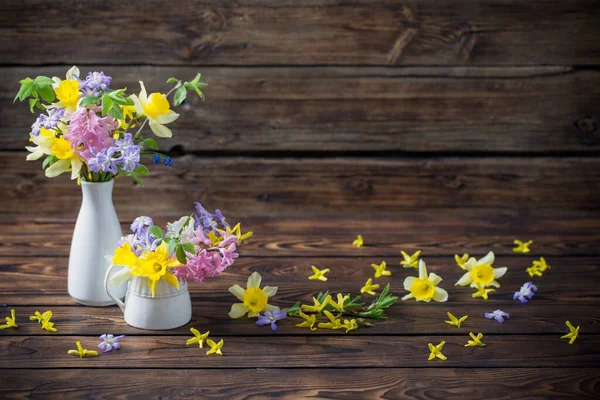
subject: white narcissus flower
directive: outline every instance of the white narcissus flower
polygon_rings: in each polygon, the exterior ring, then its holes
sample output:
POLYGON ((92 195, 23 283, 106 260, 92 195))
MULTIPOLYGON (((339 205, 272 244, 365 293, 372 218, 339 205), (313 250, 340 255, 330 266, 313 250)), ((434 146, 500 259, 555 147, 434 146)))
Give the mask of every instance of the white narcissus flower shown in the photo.
POLYGON ((436 286, 442 281, 441 277, 434 273, 427 274, 426 263, 421 258, 418 265, 419 277, 409 276, 404 281, 404 289, 410 291, 410 293, 401 299, 404 300, 414 298, 418 301, 430 302, 432 300, 439 302, 445 302, 448 298, 448 293, 443 289, 436 286))
POLYGON ((157 92, 153 93, 148 96, 144 85, 142 81, 140 81, 141 89, 139 96, 133 95, 130 96, 134 103, 135 108, 137 115, 144 115, 148 118, 150 127, 156 136, 166 138, 172 137, 172 131, 164 125, 175 121, 180 115, 169 109, 170 105, 165 95, 157 92))
POLYGON ((468 261, 464 264, 464 268, 467 272, 456 282, 456 285, 461 286, 465 286, 469 285, 475 289, 479 285, 485 287, 493 286, 498 288, 501 285, 495 280, 502 277, 506 273, 507 269, 506 267, 494 268, 492 266, 495 259, 494 253, 490 251, 488 254, 479 260, 477 260, 473 257, 469 258, 468 261))
POLYGON ((247 284, 247 289, 245 290, 237 284, 229 288, 229 291, 237 297, 243 303, 236 303, 232 305, 229 315, 232 318, 239 318, 247 314, 249 318, 258 317, 260 313, 266 310, 272 311, 278 308, 268 304, 268 298, 273 296, 277 293, 278 287, 265 286, 262 290, 260 286, 262 278, 258 272, 253 272, 248 279, 247 284))

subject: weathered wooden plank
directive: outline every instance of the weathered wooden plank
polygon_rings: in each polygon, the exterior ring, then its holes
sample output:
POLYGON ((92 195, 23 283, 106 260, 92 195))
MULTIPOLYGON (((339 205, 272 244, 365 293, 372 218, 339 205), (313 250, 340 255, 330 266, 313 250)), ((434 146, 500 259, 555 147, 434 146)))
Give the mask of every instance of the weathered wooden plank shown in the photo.
MULTIPOLYGON (((262 68, 208 68, 200 69, 209 85, 206 91, 208 100, 201 103, 197 97, 190 96, 188 104, 179 109, 181 118, 171 125, 175 137, 159 141, 163 150, 190 151, 313 151, 488 152, 598 151, 600 142, 595 104, 600 103, 600 72, 562 67, 470 68, 466 67, 440 68, 262 68)), ((26 76, 64 76, 66 67, 0 68, 0 148, 22 150, 27 143, 29 128, 35 118, 24 104, 12 104, 19 80, 26 76)), ((113 87, 127 87, 135 94, 139 89, 138 80, 143 79, 150 91, 167 91, 166 79, 171 76, 193 77, 198 69, 186 67, 134 67, 90 66, 81 70, 102 70, 114 77, 113 87)))
MULTIPOLYGON (((358 294, 365 281, 374 275, 371 263, 380 262, 381 258, 366 258, 362 259, 338 258, 277 259, 242 257, 218 279, 206 279, 202 285, 190 284, 190 291, 194 300, 200 303, 224 302, 225 306, 221 308, 222 316, 226 317, 229 307, 236 299, 227 290, 234 284, 244 285, 251 272, 260 271, 264 284, 279 286, 279 293, 274 301, 281 306, 288 306, 298 301, 311 302, 311 297, 320 291, 329 290, 333 293, 342 292, 358 294), (323 283, 308 280, 311 264, 330 269, 329 280, 323 283)), ((532 257, 499 257, 494 265, 509 267, 506 274, 500 281, 503 286, 490 296, 490 300, 472 299, 473 290, 453 285, 464 273, 455 264, 453 257, 431 257, 423 255, 430 272, 434 272, 445 278, 440 286, 448 291, 450 298, 448 304, 485 304, 492 309, 511 307, 528 307, 511 298, 524 282, 533 280, 540 289, 531 303, 541 305, 552 306, 558 302, 578 304, 596 304, 600 297, 598 286, 600 275, 597 258, 571 258, 549 257, 546 262, 553 268, 540 279, 531 279, 524 269, 531 264, 532 257)), ((68 297, 66 277, 67 271, 67 258, 45 259, 14 258, 3 262, 1 268, 0 293, 4 302, 14 305, 75 305, 74 301, 68 297)), ((392 293, 399 295, 408 294, 402 289, 405 277, 417 274, 416 270, 403 269, 398 263, 399 257, 387 258, 392 277, 375 280, 381 284, 391 283, 392 293)), ((432 307, 435 305, 421 305, 425 307, 432 307)))
POLYGON ((107 368, 111 367, 146 368, 153 366, 163 369, 180 368, 193 369, 216 368, 254 368, 258 366, 273 368, 309 368, 346 367, 358 364, 362 367, 436 367, 440 368, 455 367, 596 367, 600 361, 600 335, 587 335, 571 346, 558 334, 554 336, 518 335, 510 336, 484 335, 485 348, 464 348, 470 336, 424 336, 410 337, 388 336, 321 336, 314 334, 303 337, 227 337, 223 349, 224 357, 205 357, 206 349, 200 349, 196 346, 185 346, 185 337, 161 336, 129 336, 123 342, 121 349, 108 354, 82 360, 67 354, 67 350, 75 348, 75 341, 80 340, 85 348, 95 347, 99 339, 95 337, 69 336, 0 337, 0 369, 55 368, 107 368), (449 360, 428 361, 428 342, 439 344, 443 340, 447 341, 442 351, 449 360))
POLYGON ((498 0, 450 0, 443 3, 416 0, 343 2, 336 0, 315 0, 303 3, 263 1, 234 2, 187 0, 178 2, 177 7, 157 0, 128 2, 105 1, 101 4, 90 0, 80 3, 85 13, 75 13, 71 2, 64 0, 49 2, 28 0, 2 2, 0 33, 4 40, 0 55, 4 64, 88 63, 141 64, 258 64, 367 64, 372 65, 423 64, 442 65, 473 64, 482 65, 597 64, 600 58, 596 44, 598 12, 592 0, 557 1, 553 0, 530 2, 521 0, 508 3, 498 0), (65 45, 65 37, 69 42, 69 51, 62 53, 55 51, 65 45))
POLYGON ((600 396, 599 385, 600 369, 590 368, 525 368, 511 369, 507 368, 491 369, 451 368, 438 369, 424 368, 401 368, 371 369, 348 368, 343 371, 322 368, 292 370, 268 368, 257 368, 200 373, 196 370, 165 370, 160 372, 160 379, 156 378, 154 371, 115 369, 97 369, 91 372, 83 370, 40 370, 25 374, 20 370, 5 370, 0 376, 0 397, 13 400, 34 398, 55 399, 64 399, 65 395, 93 399, 116 398, 172 398, 181 396, 194 398, 219 399, 275 398, 292 400, 336 397, 341 398, 364 399, 382 398, 391 399, 417 398, 422 399, 454 399, 475 398, 485 393, 485 398, 491 400, 508 398, 514 399, 527 398, 562 399, 573 396, 580 398, 596 398, 600 396))
MULTIPOLYGON (((386 215, 413 207, 433 208, 476 207, 521 208, 560 208, 599 209, 600 182, 597 178, 600 160, 593 158, 516 158, 508 160, 503 158, 426 158, 374 159, 368 158, 316 159, 312 158, 288 159, 216 158, 185 156, 175 159, 175 169, 158 166, 146 180, 146 188, 136 187, 133 181, 122 179, 118 183, 113 196, 119 212, 131 215, 164 213, 183 208, 187 210, 192 201, 197 200, 237 214, 286 215, 314 215, 351 213, 355 215, 386 215), (140 204, 148 205, 142 211, 140 204), (133 195, 137 202, 130 201, 133 195)), ((0 190, 3 194, 3 212, 10 213, 45 214, 77 209, 80 203, 80 189, 66 175, 53 180, 45 178, 39 162, 25 162, 25 153, 0 153, 0 164, 12 174, 0 175, 0 190)))
MULTIPOLYGON (((277 218, 246 216, 241 209, 235 216, 228 208, 222 208, 229 221, 242 221, 242 229, 254 231, 255 235, 244 244, 242 254, 246 256, 263 257, 288 256, 312 257, 321 256, 398 257, 401 250, 413 252, 420 248, 426 256, 452 255, 461 251, 480 255, 492 250, 498 255, 513 255, 513 239, 535 239, 530 256, 599 256, 600 215, 597 211, 550 210, 454 209, 414 209, 402 210, 386 216, 350 217, 339 216, 295 217, 287 215, 277 218), (363 234, 365 245, 359 249, 351 245, 357 234, 363 234)), ((0 214, 0 256, 68 256, 75 222, 76 209, 72 209, 62 217, 60 209, 52 215, 39 216, 0 214)), ((169 215, 156 215, 148 204, 134 214, 122 212, 124 204, 116 204, 124 232, 128 232, 130 222, 139 214, 151 214, 157 224, 163 226, 192 211, 191 204, 174 206, 169 215)), ((210 204, 211 209, 219 204, 210 204)))

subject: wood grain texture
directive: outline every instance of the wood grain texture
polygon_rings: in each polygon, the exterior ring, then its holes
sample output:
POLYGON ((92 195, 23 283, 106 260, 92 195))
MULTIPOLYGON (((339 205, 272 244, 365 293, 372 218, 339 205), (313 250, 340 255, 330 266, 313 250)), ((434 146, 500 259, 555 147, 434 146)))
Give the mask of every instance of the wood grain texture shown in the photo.
POLYGON ((107 355, 82 359, 67 354, 67 350, 76 348, 75 341, 80 340, 83 347, 88 349, 97 346, 98 337, 64 336, 0 337, 0 369, 61 368, 105 368, 126 366, 133 369, 155 367, 162 369, 181 368, 197 369, 214 368, 254 368, 258 366, 273 368, 320 368, 349 367, 360 361, 361 367, 433 367, 437 368, 460 367, 496 368, 501 367, 596 367, 600 361, 600 335, 588 335, 571 345, 558 334, 554 336, 513 335, 509 336, 484 335, 485 348, 465 348, 469 335, 447 337, 434 335, 413 337, 391 336, 323 336, 313 333, 303 337, 231 337, 224 340, 223 352, 226 356, 205 356, 206 349, 185 345, 185 337, 161 336, 128 336, 119 350, 107 355), (438 343, 446 341, 443 352, 449 359, 428 361, 428 343, 438 343))
POLYGON ((448 65, 467 64, 478 65, 597 64, 600 58, 596 43, 599 13, 592 0, 557 1, 551 0, 532 2, 521 0, 508 3, 497 0, 449 0, 442 2, 409 0, 345 2, 330 0, 267 2, 259 0, 241 2, 210 0, 186 0, 178 2, 177 6, 156 0, 127 2, 106 1, 100 4, 91 0, 80 2, 76 8, 67 0, 46 3, 33 0, 17 1, 3 2, 0 12, 0 34, 4 39, 0 57, 5 64, 90 63, 141 64, 187 64, 206 65, 343 64, 360 65, 415 64, 448 65), (57 52, 64 44, 65 38, 69 38, 69 51, 57 52), (38 23, 46 17, 51 17, 47 24, 38 23))
MULTIPOLYGON (((228 208, 221 208, 229 221, 241 221, 243 230, 251 230, 255 235, 242 246, 242 255, 256 257, 315 257, 319 256, 388 257, 397 258, 402 250, 412 252, 421 249, 426 256, 452 256, 458 252, 465 251, 471 254, 484 254, 491 250, 497 255, 513 255, 513 239, 518 238, 536 240, 527 257, 542 256, 599 256, 600 250, 597 245, 600 240, 600 215, 597 211, 553 210, 463 209, 407 209, 385 216, 344 216, 294 217, 286 215, 277 218, 246 216, 242 210, 232 214, 228 208), (365 244, 361 249, 350 245, 358 233, 363 235, 365 244)), ((39 216, 0 214, 0 256, 35 257, 28 262, 39 262, 35 258, 58 256, 66 257, 69 253, 77 207, 62 215, 59 210, 51 216, 39 216)), ((156 224, 163 226, 191 211, 191 203, 178 208, 174 205, 169 215, 157 214, 146 204, 143 213, 152 215, 156 224)), ((123 209, 127 204, 116 204, 124 232, 129 232, 129 225, 142 211, 127 214, 123 209)))
POLYGON ((510 398, 515 399, 527 398, 560 399, 573 396, 581 399, 600 397, 599 385, 600 369, 590 368, 502 368, 494 369, 448 368, 444 369, 420 368, 403 368, 369 369, 349 368, 342 371, 324 368, 292 370, 268 368, 229 370, 220 370, 216 372, 200 373, 196 370, 165 370, 160 372, 160 379, 156 379, 153 371, 110 369, 96 369, 91 373, 85 370, 39 370, 29 374, 19 370, 4 370, 0 376, 0 397, 7 399, 63 399, 67 396, 79 398, 96 399, 114 398, 119 399, 173 399, 194 398, 239 400, 251 398, 274 398, 290 400, 324 398, 372 399, 376 398, 395 399, 417 398, 427 400, 463 399, 484 396, 489 400, 510 398))
MULTIPOLYGON (((159 140, 162 149, 178 152, 258 152, 289 151, 470 152, 484 153, 577 152, 600 152, 600 134, 596 104, 600 103, 600 71, 559 67, 472 68, 468 67, 434 68, 411 67, 397 68, 320 67, 316 68, 263 68, 118 67, 104 65, 83 67, 81 71, 100 70, 114 77, 112 87, 128 87, 131 94, 139 91, 138 80, 143 80, 150 91, 167 91, 171 85, 164 83, 171 75, 190 80, 199 69, 209 86, 206 90, 207 101, 202 102, 191 94, 184 107, 177 108, 181 118, 170 125, 175 135, 171 140, 159 140)), ((27 143, 29 128, 35 119, 26 104, 12 103, 20 80, 27 76, 64 76, 66 66, 35 68, 0 68, 0 149, 22 150, 27 143)))
MULTIPOLYGON (((318 159, 308 158, 292 159, 219 158, 185 156, 174 159, 175 169, 157 166, 146 179, 146 188, 137 187, 133 181, 122 179, 117 183, 113 198, 121 213, 140 214, 139 204, 149 205, 142 213, 151 215, 186 208, 194 200, 235 213, 267 215, 315 215, 349 213, 356 215, 382 215, 417 207, 428 208, 451 207, 548 208, 599 209, 600 182, 597 178, 600 160, 593 158, 513 158, 510 163, 501 158, 372 159, 368 158, 318 159), (133 195, 138 202, 130 202, 133 195)), ((45 214, 78 209, 80 202, 80 188, 66 176, 51 180, 45 178, 39 162, 26 162, 24 153, 0 153, 0 164, 12 174, 0 174, 0 190, 3 194, 3 212, 10 213, 45 214), (46 200, 60 197, 60 204, 46 200)))

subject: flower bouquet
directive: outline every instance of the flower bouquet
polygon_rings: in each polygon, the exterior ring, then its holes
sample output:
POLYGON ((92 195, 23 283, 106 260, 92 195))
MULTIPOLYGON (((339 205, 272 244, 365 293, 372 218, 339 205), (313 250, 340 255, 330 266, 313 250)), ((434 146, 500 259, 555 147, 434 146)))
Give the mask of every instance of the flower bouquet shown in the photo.
MULTIPOLYGON (((193 280, 200 283, 206 278, 219 276, 226 268, 232 265, 238 256, 237 247, 246 239, 251 236, 252 232, 242 233, 239 223, 232 229, 218 209, 213 214, 204 209, 200 203, 195 203, 196 213, 184 216, 178 220, 167 224, 165 231, 153 223, 152 217, 144 216, 136 218, 130 226, 132 233, 124 237, 118 242, 111 260, 113 264, 106 275, 105 284, 119 285, 129 280, 129 285, 125 303, 114 298, 124 312, 126 322, 135 327, 146 329, 172 329, 186 324, 191 318, 191 302, 186 282, 193 280), (123 268, 111 276, 111 269, 116 266, 123 268)), ((112 292, 107 287, 107 294, 113 298, 112 292)))
MULTIPOLYGON (((167 138, 172 136, 172 132, 166 125, 176 120, 180 116, 170 108, 168 97, 174 92, 173 105, 178 106, 185 100, 188 90, 193 91, 203 98, 201 88, 206 85, 200 81, 200 73, 189 83, 173 78, 167 80, 175 86, 166 94, 156 92, 148 95, 142 81, 140 95, 126 95, 126 88, 110 89, 112 78, 101 72, 89 72, 85 78, 81 77, 79 68, 73 67, 67 71, 65 78, 39 76, 34 79, 26 78, 20 81, 21 86, 14 100, 28 101, 31 113, 36 109, 42 110, 31 127, 28 161, 43 159, 42 166, 46 176, 52 178, 67 172, 82 185, 83 200, 75 228, 70 252, 68 286, 70 295, 80 304, 98 306, 114 304, 104 291, 101 282, 108 265, 104 259, 104 254, 111 251, 122 232, 112 201, 112 191, 114 179, 120 176, 129 176, 141 185, 140 177, 148 173, 148 168, 140 162, 145 155, 155 164, 163 162, 167 166, 173 166, 172 159, 158 152, 157 142, 153 139, 144 137, 143 132, 146 125, 158 137, 167 138)), ((122 298, 125 292, 124 286, 120 289, 122 298)))

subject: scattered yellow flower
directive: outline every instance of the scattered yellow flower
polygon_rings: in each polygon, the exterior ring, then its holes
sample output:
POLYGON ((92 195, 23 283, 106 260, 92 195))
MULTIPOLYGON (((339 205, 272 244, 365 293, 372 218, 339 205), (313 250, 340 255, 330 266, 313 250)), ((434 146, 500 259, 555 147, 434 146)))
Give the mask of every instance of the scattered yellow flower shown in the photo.
POLYGON ((78 349, 76 350, 68 350, 68 354, 71 355, 80 356, 78 357, 82 358, 90 356, 98 356, 98 352, 94 350, 89 350, 85 349, 81 346, 80 341, 77 341, 76 344, 78 349))
POLYGON ((517 246, 513 249, 513 252, 518 253, 524 253, 522 254, 528 253, 531 251, 529 247, 533 242, 532 240, 526 241, 528 242, 523 242, 519 240, 514 240, 514 244, 517 246))
POLYGON ((571 332, 561 337, 561 339, 570 339, 569 344, 573 344, 574 342, 577 338, 579 334, 579 332, 580 326, 575 327, 569 322, 571 321, 566 321, 566 325, 567 325, 570 331, 571 332))
POLYGON ((526 270, 530 276, 531 277, 532 277, 536 276, 541 277, 546 270, 551 268, 549 267, 543 257, 541 257, 539 261, 533 261, 533 265, 532 266, 527 268, 526 270))
POLYGON ((207 333, 202 334, 196 329, 192 327, 190 330, 195 337, 191 338, 186 341, 186 345, 190 345, 193 344, 198 343, 199 347, 199 348, 203 348, 203 345, 205 340, 208 336, 210 332, 210 331, 205 332, 207 333))
POLYGON ((58 331, 55 327, 54 329, 54 323, 52 322, 48 319, 43 319, 41 325, 42 323, 42 329, 46 330, 46 331, 54 333, 58 331))
POLYGON ((491 293, 495 291, 495 289, 488 289, 483 286, 479 284, 477 284, 477 292, 476 292, 472 294, 472 298, 478 298, 480 297, 486 300, 488 299, 489 292, 490 293, 491 293))
POLYGON ((391 276, 392 274, 391 272, 386 270, 386 262, 382 260, 381 264, 371 264, 375 271, 375 278, 379 278, 383 276, 391 276))
POLYGON ((317 321, 316 320, 316 315, 314 314, 307 315, 300 311, 299 316, 303 318, 305 321, 301 323, 295 326, 301 328, 308 327, 311 331, 315 331, 317 328, 314 326, 317 321))
POLYGON ((261 290, 260 285, 262 278, 258 272, 253 272, 247 280, 247 289, 245 290, 237 284, 229 288, 229 291, 244 303, 236 303, 232 305, 229 315, 232 318, 239 318, 247 314, 249 318, 257 317, 265 310, 269 310, 271 311, 277 307, 268 304, 268 298, 273 296, 277 293, 278 287, 266 286, 261 290))
POLYGON ((478 333, 476 337, 472 332, 469 333, 470 337, 474 340, 469 340, 467 344, 465 344, 465 347, 485 347, 486 345, 485 343, 481 342, 483 335, 482 333, 478 333))
POLYGON ((364 243, 363 239, 361 235, 358 235, 356 240, 353 241, 352 245, 360 248, 361 247, 362 247, 364 243))
POLYGON ((450 321, 445 321, 446 323, 450 325, 455 326, 458 328, 460 328, 462 323, 463 322, 469 317, 466 315, 460 318, 460 319, 455 317, 454 315, 449 312, 447 312, 448 318, 449 316, 450 321))
POLYGON ((315 280, 326 281, 329 279, 324 275, 326 274, 331 270, 328 268, 321 270, 319 270, 316 266, 312 265, 311 264, 311 268, 313 272, 313 275, 309 276, 308 280, 315 280))
POLYGON ((304 304, 301 307, 303 310, 321 313, 321 312, 326 305, 331 301, 331 296, 329 295, 322 301, 324 302, 319 302, 317 298, 315 297, 312 298, 314 303, 312 306, 304 304))
POLYGON ((224 343, 224 340, 222 339, 217 343, 210 339, 207 339, 206 342, 210 347, 210 351, 209 349, 206 354, 208 355, 215 354, 222 356, 223 354, 221 350, 222 347, 224 343))
POLYGON ((465 264, 469 258, 469 254, 467 253, 466 253, 461 256, 460 256, 457 254, 455 254, 455 260, 457 264, 460 268, 464 270, 465 268, 465 264))
POLYGON ((494 253, 490 251, 488 254, 479 260, 472 257, 464 264, 464 268, 467 272, 457 281, 455 285, 464 286, 469 285, 476 289, 478 284, 484 287, 494 286, 495 287, 500 287, 500 284, 495 280, 502 277, 506 273, 507 269, 506 267, 494 268, 492 266, 495 259, 494 253))
POLYGON ((338 293, 337 296, 337 302, 335 302, 329 295, 329 304, 340 313, 344 311, 344 306, 345 302, 351 297, 349 295, 345 295, 345 297, 342 293, 338 293))
POLYGON ((378 284, 372 284, 372 278, 369 278, 362 288, 360 290, 361 293, 366 294, 364 293, 374 296, 377 294, 373 291, 379 289, 380 285, 378 284))
POLYGON ((353 319, 349 320, 345 319, 343 325, 342 323, 342 327, 346 329, 346 333, 350 332, 350 331, 358 329, 358 325, 355 319, 353 319))
POLYGON ((442 341, 439 345, 435 346, 431 343, 428 344, 429 350, 430 350, 430 354, 428 360, 430 361, 437 357, 438 358, 442 360, 447 360, 447 357, 442 354, 441 351, 444 345, 445 345, 445 341, 442 341))
POLYGON ((18 326, 16 323, 16 317, 15 310, 13 309, 11 309, 11 317, 6 317, 5 316, 6 324, 0 325, 0 329, 13 328, 17 328, 18 326))
POLYGON ((404 281, 404 289, 410 291, 410 293, 402 298, 402 300, 406 300, 414 298, 418 301, 430 302, 432 300, 439 302, 445 302, 448 298, 448 293, 443 289, 436 286, 442 281, 441 277, 434 273, 427 274, 426 264, 423 260, 419 260, 419 277, 409 276, 404 281))
POLYGON ((329 322, 325 323, 321 323, 323 322, 318 323, 318 328, 329 329, 334 329, 334 330, 342 328, 342 327, 340 319, 335 318, 332 313, 328 311, 324 311, 325 316, 328 318, 329 322))
POLYGON ((420 253, 421 255, 421 250, 417 250, 412 256, 403 251, 401 251, 402 257, 403 255, 404 260, 400 262, 401 266, 402 264, 404 268, 418 268, 418 264, 420 253))
POLYGON ((35 311, 35 314, 29 317, 30 321, 36 321, 39 323, 43 323, 41 322, 45 319, 49 320, 52 316, 52 311, 50 311, 48 310, 42 314, 38 311, 35 311))

